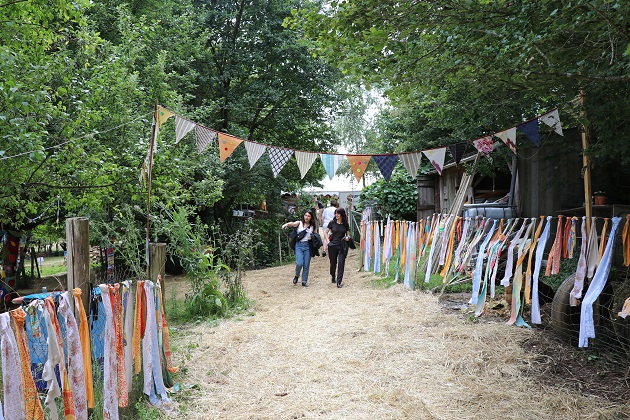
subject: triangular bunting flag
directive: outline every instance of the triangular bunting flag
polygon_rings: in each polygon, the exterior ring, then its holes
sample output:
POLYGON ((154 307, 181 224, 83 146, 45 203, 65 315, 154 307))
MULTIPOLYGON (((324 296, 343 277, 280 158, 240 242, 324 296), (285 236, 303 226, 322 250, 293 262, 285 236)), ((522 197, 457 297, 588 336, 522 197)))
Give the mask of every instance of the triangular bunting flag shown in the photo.
POLYGON ((350 165, 350 167, 355 176, 358 182, 360 181, 364 174, 366 170, 371 157, 370 155, 346 155, 350 165))
POLYGON ((305 178, 304 177, 311 167, 316 159, 318 155, 315 153, 299 151, 295 151, 296 160, 301 174, 301 178, 305 178))
POLYGON ((195 126, 196 143, 199 155, 212 143, 216 141, 217 136, 217 132, 204 127, 199 125, 195 126))
POLYGON ((499 133, 495 133, 495 136, 499 137, 510 149, 512 152, 516 154, 516 127, 513 127, 509 129, 499 133))
POLYGON ((160 106, 158 106, 157 113, 157 125, 158 129, 160 128, 163 123, 167 121, 170 117, 174 115, 174 113, 167 109, 160 106))
POLYGON ((538 118, 532 120, 517 126, 528 138, 531 141, 537 146, 540 146, 539 122, 538 118))
POLYGON ((267 148, 271 164, 272 171, 275 179, 285 165, 289 160, 293 154, 293 150, 289 149, 284 149, 272 147, 267 148))
POLYGON ((413 179, 417 179, 417 174, 420 164, 422 157, 422 152, 416 152, 414 153, 408 153, 400 154, 399 157, 409 174, 413 179))
POLYGON ((342 155, 334 154, 320 154, 320 158, 323 164, 330 179, 332 180, 338 168, 343 157, 342 155))
POLYGON ((245 140, 244 145, 246 149, 250 166, 250 170, 266 150, 266 146, 262 144, 246 141, 245 140))
POLYGON ((377 164, 384 178, 389 182, 394 168, 398 160, 398 155, 374 155, 373 157, 377 164))
POLYGON ((492 136, 487 136, 474 140, 473 143, 474 147, 481 153, 488 156, 492 153, 494 148, 493 143, 492 136))
POLYGON ((553 128, 555 132, 561 136, 563 136, 563 133, 560 121, 559 114, 557 109, 541 116, 540 120, 549 126, 553 128))
POLYGON ((176 144, 189 132, 194 128, 195 128, 196 124, 178 115, 175 115, 175 126, 176 140, 176 144))
POLYGON ((220 161, 223 162, 230 156, 235 149, 243 140, 239 138, 232 136, 220 132, 218 133, 219 147, 220 157, 220 161))
POLYGON ((443 168, 445 159, 446 151, 446 147, 441 148, 429 150, 423 152, 437 171, 441 176, 443 168))
POLYGON ((459 164, 464 155, 466 149, 467 143, 468 142, 461 142, 451 145, 448 146, 451 154, 455 161, 456 165, 460 165, 459 164))

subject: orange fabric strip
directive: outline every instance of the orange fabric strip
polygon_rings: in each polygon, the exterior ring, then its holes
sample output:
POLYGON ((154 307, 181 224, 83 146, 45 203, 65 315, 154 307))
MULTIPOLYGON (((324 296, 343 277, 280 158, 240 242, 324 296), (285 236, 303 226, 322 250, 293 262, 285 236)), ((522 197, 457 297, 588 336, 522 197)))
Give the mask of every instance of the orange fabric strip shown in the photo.
POLYGON ((82 290, 80 288, 76 288, 72 290, 72 292, 75 299, 75 306, 78 310, 79 320, 79 331, 82 350, 82 356, 85 376, 86 390, 86 395, 88 408, 94 408, 95 406, 93 383, 91 352, 90 331, 85 310, 81 299, 82 290))

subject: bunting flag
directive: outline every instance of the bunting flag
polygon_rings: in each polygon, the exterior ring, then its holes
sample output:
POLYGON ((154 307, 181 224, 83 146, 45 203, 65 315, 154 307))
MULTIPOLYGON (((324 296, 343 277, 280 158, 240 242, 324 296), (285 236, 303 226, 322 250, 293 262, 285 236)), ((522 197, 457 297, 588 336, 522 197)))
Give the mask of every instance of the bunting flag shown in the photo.
POLYGON ((495 133, 495 136, 499 137, 510 149, 516 155, 516 126, 509 129, 499 133, 495 133))
POLYGON ((415 153, 408 153, 400 154, 399 157, 403 163, 403 164, 410 175, 413 179, 417 179, 417 173, 421 162, 422 156, 422 152, 417 152, 415 153))
POLYGON ((293 150, 289 149, 269 147, 267 149, 271 164, 272 171, 275 178, 286 164, 289 160, 293 154, 293 150))
POLYGON ((388 183, 389 181, 398 159, 397 155, 374 155, 373 157, 377 164, 383 176, 388 183))
POLYGON ((552 111, 539 117, 542 122, 554 129, 555 132, 561 136, 563 136, 562 126, 561 125, 558 110, 556 109, 552 111))
POLYGON ((262 144, 248 141, 244 141, 244 145, 246 149, 248 157, 248 160, 250 164, 250 170, 263 154, 266 150, 266 146, 262 144))
POLYGON ((350 165, 350 167, 355 176, 358 182, 360 181, 364 174, 366 170, 371 157, 370 155, 346 155, 350 165))
POLYGON ((528 138, 531 141, 537 146, 540 147, 539 120, 536 118, 525 123, 518 125, 518 127, 528 138))
POLYGON ((446 152, 446 147, 441 148, 429 150, 423 152, 437 171, 439 175, 441 175, 444 164, 446 152))
POLYGON ((474 147, 481 153, 485 155, 488 155, 492 153, 494 148, 493 143, 492 136, 487 136, 474 140, 473 143, 474 147))
POLYGON ((467 143, 468 142, 458 142, 458 143, 451 145, 448 146, 451 154, 455 161, 456 165, 460 165, 459 164, 464 155, 466 149, 467 143))
POLYGON ((342 155, 332 154, 320 154, 320 158, 326 170, 327 174, 331 180, 335 175, 343 157, 342 155))
POLYGON ((304 177, 311 167, 316 159, 318 155, 316 153, 299 151, 295 151, 295 155, 297 162, 299 170, 300 170, 301 178, 305 178, 304 177))
POLYGON ((218 135, 219 143, 220 161, 223 162, 231 155, 238 145, 244 141, 242 139, 219 132, 218 135))
POLYGON ((210 144, 215 142, 217 137, 217 132, 211 130, 199 125, 195 126, 196 143, 198 151, 200 155, 210 144))
POLYGON ((188 133, 194 128, 195 128, 196 124, 178 115, 175 115, 175 126, 176 140, 176 144, 188 133))
POLYGON ((167 109, 160 106, 158 106, 157 113, 157 127, 159 131, 159 129, 163 123, 167 121, 170 117, 174 115, 174 113, 167 109))

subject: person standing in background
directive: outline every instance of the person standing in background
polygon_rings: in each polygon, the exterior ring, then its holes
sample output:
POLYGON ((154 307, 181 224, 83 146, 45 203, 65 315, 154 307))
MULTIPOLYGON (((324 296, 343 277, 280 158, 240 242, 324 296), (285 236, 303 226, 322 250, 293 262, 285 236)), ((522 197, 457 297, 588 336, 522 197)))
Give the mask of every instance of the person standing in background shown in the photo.
POLYGON ((331 221, 327 226, 324 235, 329 241, 327 245, 330 262, 330 271, 332 283, 336 283, 337 288, 342 288, 342 283, 346 258, 348 250, 348 243, 350 239, 350 229, 346 213, 343 208, 336 208, 334 214, 335 220, 331 221))
POLYGON ((301 221, 299 220, 293 222, 289 222, 282 225, 282 229, 286 229, 288 227, 296 227, 298 235, 299 241, 296 242, 295 246, 296 262, 295 275, 293 279, 293 285, 297 284, 301 271, 302 277, 302 286, 307 287, 308 278, 311 258, 311 238, 312 234, 317 233, 317 226, 316 217, 311 209, 304 213, 301 221))
POLYGON ((314 195, 313 198, 314 207, 313 209, 314 215, 315 213, 317 217, 317 221, 320 227, 321 226, 323 221, 322 218, 322 214, 324 210, 324 204, 320 201, 318 197, 314 195))
POLYGON ((330 203, 329 207, 323 210, 322 216, 322 220, 323 238, 323 251, 322 256, 326 256, 328 242, 328 236, 325 232, 327 228, 329 223, 334 220, 335 215, 335 211, 339 205, 337 200, 333 199, 330 203))

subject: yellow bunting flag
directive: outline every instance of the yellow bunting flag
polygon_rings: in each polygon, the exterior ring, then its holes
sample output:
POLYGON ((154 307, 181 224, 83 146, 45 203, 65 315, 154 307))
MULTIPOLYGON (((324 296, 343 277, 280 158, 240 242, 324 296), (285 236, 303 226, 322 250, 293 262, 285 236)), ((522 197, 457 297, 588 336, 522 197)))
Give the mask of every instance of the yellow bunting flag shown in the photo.
POLYGON ((161 125, 174 115, 174 113, 167 109, 160 106, 158 106, 157 113, 157 124, 158 130, 161 126, 161 125))
POLYGON ((236 137, 225 134, 219 132, 218 134, 220 157, 220 161, 223 162, 229 157, 236 148, 243 140, 236 137))
POLYGON ((355 176, 358 182, 360 181, 364 174, 369 162, 371 158, 371 155, 346 155, 347 158, 350 164, 351 169, 355 176))

